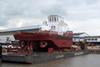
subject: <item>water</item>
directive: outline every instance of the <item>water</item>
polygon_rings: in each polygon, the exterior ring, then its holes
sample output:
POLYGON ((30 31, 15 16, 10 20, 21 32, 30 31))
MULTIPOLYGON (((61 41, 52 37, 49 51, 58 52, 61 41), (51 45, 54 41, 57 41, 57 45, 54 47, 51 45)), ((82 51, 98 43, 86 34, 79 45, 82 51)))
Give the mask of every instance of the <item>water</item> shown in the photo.
POLYGON ((100 67, 100 55, 98 54, 88 54, 90 55, 86 55, 74 57, 63 59, 49 62, 38 64, 26 64, 12 63, 2 63, 2 67, 100 67))

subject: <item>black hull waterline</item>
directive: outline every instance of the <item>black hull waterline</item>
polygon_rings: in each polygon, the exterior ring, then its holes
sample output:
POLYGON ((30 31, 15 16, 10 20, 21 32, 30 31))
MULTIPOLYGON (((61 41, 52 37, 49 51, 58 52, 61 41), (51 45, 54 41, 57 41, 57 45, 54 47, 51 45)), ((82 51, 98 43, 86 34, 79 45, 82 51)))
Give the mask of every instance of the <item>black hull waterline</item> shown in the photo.
POLYGON ((14 56, 2 55, 2 61, 13 62, 17 62, 30 63, 35 63, 33 64, 37 63, 41 63, 50 61, 60 59, 71 57, 82 55, 88 54, 88 52, 84 51, 79 51, 77 52, 59 52, 61 53, 58 52, 50 54, 45 52, 41 53, 35 53, 31 55, 27 56, 14 56))

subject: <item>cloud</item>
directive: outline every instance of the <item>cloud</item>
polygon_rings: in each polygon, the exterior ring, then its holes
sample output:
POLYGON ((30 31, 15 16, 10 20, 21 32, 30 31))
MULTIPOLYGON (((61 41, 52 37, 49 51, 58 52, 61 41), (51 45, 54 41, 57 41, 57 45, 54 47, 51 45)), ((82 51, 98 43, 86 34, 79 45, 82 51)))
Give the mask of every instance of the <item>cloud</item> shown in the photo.
POLYGON ((8 19, 8 24, 5 26, 8 28, 15 28, 26 27, 36 25, 41 25, 43 20, 42 19, 34 18, 35 19, 31 18, 19 17, 15 17, 17 18, 13 18, 9 20, 8 19))
POLYGON ((1 26, 0 29, 0 31, 2 31, 6 29, 6 28, 1 26))
POLYGON ((12 28, 16 27, 17 29, 17 27, 28 26, 32 24, 32 25, 37 24, 39 24, 34 22, 42 22, 42 19, 43 21, 45 17, 51 14, 56 14, 62 16, 68 21, 68 25, 70 26, 73 31, 86 31, 88 33, 93 34, 91 33, 95 34, 98 34, 100 22, 99 20, 100 18, 100 0, 0 0, 0 26, 6 28, 12 28), (92 31, 94 30, 97 30, 96 31, 96 33, 95 33, 92 31), (94 28, 93 27, 94 24, 94 28), (92 29, 91 31, 92 28, 93 30, 92 29))
POLYGON ((83 21, 79 21, 81 20, 77 21, 71 20, 72 21, 67 21, 67 22, 69 25, 70 29, 74 31, 75 32, 85 32, 90 35, 100 35, 100 30, 99 32, 100 26, 100 19, 99 18, 96 18, 87 20, 83 21))
POLYGON ((55 1, 57 0, 42 0, 44 1, 36 0, 0 0, 0 25, 2 26, 3 25, 7 25, 8 24, 8 20, 9 20, 15 17, 19 17, 34 18, 43 18, 43 16, 44 16, 42 12, 45 7, 45 9, 52 6, 52 8, 54 4, 55 6, 56 2, 55 1))
POLYGON ((73 20, 73 19, 82 20, 93 17, 100 17, 99 13, 100 9, 100 1, 98 0, 60 0, 62 1, 58 0, 60 1, 56 0, 41 0, 43 1, 37 0, 8 0, 10 1, 6 0, 1 0, 0 3, 0 14, 2 14, 1 17, 5 16, 6 20, 6 21, 10 19, 8 18, 11 18, 17 16, 31 17, 35 18, 33 17, 41 18, 48 15, 53 14, 57 14, 63 16, 67 16, 67 18, 73 20), (19 4, 21 5, 18 5, 19 4))
POLYGON ((42 14, 46 16, 51 15, 55 14, 54 15, 66 16, 67 12, 66 14, 66 11, 59 6, 55 6, 45 9, 43 9, 41 10, 42 14))

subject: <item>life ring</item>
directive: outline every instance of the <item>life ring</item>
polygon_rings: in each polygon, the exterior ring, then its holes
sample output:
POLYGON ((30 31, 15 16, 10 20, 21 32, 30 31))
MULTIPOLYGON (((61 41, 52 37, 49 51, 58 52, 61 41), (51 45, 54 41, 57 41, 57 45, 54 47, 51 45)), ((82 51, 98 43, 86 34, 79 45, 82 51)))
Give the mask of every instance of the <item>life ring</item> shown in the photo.
POLYGON ((47 46, 47 42, 43 41, 40 42, 40 47, 43 48, 45 48, 47 46))

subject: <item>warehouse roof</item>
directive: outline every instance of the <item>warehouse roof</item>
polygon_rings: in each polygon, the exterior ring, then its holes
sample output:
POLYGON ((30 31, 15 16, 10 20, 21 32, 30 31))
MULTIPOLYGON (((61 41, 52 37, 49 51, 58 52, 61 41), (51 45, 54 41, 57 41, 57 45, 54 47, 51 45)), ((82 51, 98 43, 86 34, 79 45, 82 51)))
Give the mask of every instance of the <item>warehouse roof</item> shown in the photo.
POLYGON ((42 26, 40 25, 36 25, 32 26, 25 27, 17 28, 13 28, 0 31, 1 32, 14 32, 19 31, 32 30, 41 29, 42 26))

